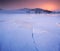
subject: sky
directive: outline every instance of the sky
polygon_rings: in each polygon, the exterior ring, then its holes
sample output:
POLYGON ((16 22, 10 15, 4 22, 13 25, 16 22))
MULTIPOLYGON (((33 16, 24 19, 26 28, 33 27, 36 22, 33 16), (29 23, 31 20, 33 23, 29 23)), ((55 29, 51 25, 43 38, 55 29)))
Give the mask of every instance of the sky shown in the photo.
POLYGON ((40 8, 48 10, 60 10, 60 5, 59 7, 60 3, 60 0, 0 0, 0 8, 9 9, 15 9, 28 8, 40 8))

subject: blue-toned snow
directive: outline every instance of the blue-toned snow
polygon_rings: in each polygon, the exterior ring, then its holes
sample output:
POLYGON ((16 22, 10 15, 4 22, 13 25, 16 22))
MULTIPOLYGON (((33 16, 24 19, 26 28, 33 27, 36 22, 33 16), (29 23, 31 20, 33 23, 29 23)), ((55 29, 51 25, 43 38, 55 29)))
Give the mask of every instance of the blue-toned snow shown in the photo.
POLYGON ((56 15, 52 14, 0 14, 0 51, 60 51, 60 15, 58 14, 54 14, 56 15))

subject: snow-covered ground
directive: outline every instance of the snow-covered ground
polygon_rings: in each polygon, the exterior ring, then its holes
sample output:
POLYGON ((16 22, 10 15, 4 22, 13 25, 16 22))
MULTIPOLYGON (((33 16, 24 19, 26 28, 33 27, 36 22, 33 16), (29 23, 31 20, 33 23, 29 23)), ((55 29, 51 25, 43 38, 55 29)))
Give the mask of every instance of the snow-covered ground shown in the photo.
POLYGON ((0 14, 0 51, 60 51, 60 15, 58 14, 54 14, 56 15, 52 14, 0 14))

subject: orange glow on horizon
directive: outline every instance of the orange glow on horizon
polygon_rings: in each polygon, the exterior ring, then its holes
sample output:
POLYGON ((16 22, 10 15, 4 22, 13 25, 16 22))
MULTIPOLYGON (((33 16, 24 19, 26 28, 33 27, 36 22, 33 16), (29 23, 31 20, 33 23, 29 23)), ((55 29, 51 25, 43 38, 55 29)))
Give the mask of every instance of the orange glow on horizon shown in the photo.
POLYGON ((41 8, 42 9, 54 11, 58 10, 59 11, 60 10, 59 3, 58 2, 48 1, 45 2, 41 1, 42 2, 35 1, 37 2, 26 2, 22 3, 24 2, 21 3, 19 2, 8 4, 1 7, 8 10, 13 10, 17 9, 28 8, 32 9, 37 8, 41 8))
POLYGON ((55 10, 57 10, 57 5, 53 3, 46 3, 42 4, 42 6, 39 6, 42 8, 48 10, 52 10, 50 11, 55 10))

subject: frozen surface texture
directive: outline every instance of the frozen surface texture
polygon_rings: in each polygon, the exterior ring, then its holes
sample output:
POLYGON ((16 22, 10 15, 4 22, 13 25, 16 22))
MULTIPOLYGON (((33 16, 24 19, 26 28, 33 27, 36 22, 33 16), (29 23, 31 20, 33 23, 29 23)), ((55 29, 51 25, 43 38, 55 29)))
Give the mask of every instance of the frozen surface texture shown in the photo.
POLYGON ((0 51, 60 51, 60 15, 58 14, 54 14, 56 15, 52 14, 0 14, 0 51))

